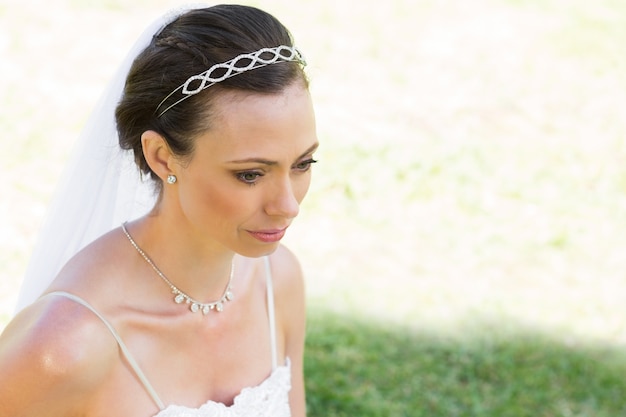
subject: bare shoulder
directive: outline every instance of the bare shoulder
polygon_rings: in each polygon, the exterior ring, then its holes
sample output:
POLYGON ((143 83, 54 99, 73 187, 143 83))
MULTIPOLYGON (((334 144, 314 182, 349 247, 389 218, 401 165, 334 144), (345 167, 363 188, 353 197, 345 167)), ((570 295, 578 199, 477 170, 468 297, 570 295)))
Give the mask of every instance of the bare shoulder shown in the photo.
POLYGON ((49 290, 53 291, 66 290, 79 295, 87 296, 91 299, 111 299, 111 291, 119 288, 116 282, 116 278, 123 277, 124 267, 127 263, 129 253, 126 249, 124 237, 119 228, 111 231, 99 237, 76 254, 67 262, 53 282, 49 290))
POLYGON ((295 254, 289 250, 286 246, 280 245, 276 251, 270 256, 270 260, 272 275, 275 291, 278 296, 287 296, 290 298, 295 298, 302 301, 304 297, 304 279, 301 266, 295 254))
POLYGON ((41 299, 18 314, 9 324, 0 337, 0 373, 4 382, 0 385, 0 408, 9 415, 46 415, 51 416, 80 414, 80 409, 90 400, 90 395, 104 379, 117 354, 116 343, 102 322, 93 313, 83 306, 63 297, 51 295, 41 299))
POLYGON ((287 340, 289 346, 289 339, 294 338, 298 341, 303 338, 303 333, 305 325, 305 286, 303 272, 300 263, 295 255, 288 249, 282 245, 270 256, 270 261, 272 273, 272 280, 274 285, 275 303, 276 309, 283 326, 287 340))

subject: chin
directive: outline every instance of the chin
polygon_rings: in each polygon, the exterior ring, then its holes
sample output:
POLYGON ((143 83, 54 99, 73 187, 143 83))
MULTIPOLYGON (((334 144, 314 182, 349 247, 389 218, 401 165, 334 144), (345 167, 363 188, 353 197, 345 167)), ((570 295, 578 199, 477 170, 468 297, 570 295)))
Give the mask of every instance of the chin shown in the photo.
POLYGON ((277 242, 276 243, 263 245, 263 247, 249 248, 242 248, 236 251, 239 255, 250 258, 258 258, 270 255, 276 251, 279 247, 281 243, 277 242))

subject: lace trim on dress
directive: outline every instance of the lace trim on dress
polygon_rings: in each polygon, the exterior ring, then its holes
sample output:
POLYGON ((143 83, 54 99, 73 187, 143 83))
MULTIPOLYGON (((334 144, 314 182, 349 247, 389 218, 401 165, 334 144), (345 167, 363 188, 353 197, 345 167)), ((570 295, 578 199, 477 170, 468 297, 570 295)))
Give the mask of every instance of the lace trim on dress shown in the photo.
POLYGON ((198 408, 192 408, 171 404, 153 417, 271 417, 291 417, 288 395, 291 387, 291 367, 289 357, 284 366, 277 367, 268 378, 256 386, 244 388, 234 399, 233 405, 229 406, 219 402, 209 401, 198 408))

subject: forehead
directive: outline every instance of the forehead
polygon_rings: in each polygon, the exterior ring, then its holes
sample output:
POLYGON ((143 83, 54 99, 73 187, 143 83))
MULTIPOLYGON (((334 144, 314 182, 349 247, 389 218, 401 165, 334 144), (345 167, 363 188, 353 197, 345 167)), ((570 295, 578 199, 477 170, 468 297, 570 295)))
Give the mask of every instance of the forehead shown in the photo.
POLYGON ((196 149, 224 153, 228 153, 230 158, 234 154, 240 154, 264 152, 271 153, 280 150, 299 152, 312 146, 317 141, 313 106, 308 89, 300 83, 295 83, 280 92, 273 94, 265 94, 236 91, 228 91, 215 97, 212 106, 214 116, 209 130, 199 137, 196 149))
POLYGON ((258 93, 246 91, 224 91, 213 99, 213 109, 215 116, 214 123, 217 128, 224 127, 232 128, 234 124, 244 124, 250 122, 272 122, 279 123, 286 119, 301 116, 294 113, 312 112, 312 104, 308 89, 300 83, 294 83, 276 93, 258 93))

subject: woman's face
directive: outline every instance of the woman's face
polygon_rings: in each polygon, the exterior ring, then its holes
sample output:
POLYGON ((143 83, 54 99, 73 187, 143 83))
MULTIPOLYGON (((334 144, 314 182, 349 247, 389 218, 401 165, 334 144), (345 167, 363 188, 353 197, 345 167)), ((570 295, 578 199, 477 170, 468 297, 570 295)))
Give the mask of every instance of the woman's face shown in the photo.
POLYGON ((300 204, 309 188, 314 152, 318 146, 313 107, 308 90, 299 83, 295 83, 280 93, 270 95, 245 92, 228 92, 217 97, 213 103, 212 128, 197 138, 191 159, 179 165, 176 173, 178 180, 175 185, 164 185, 177 196, 182 216, 194 232, 209 245, 217 245, 250 257, 263 256, 275 250, 286 230, 298 213, 300 204))

